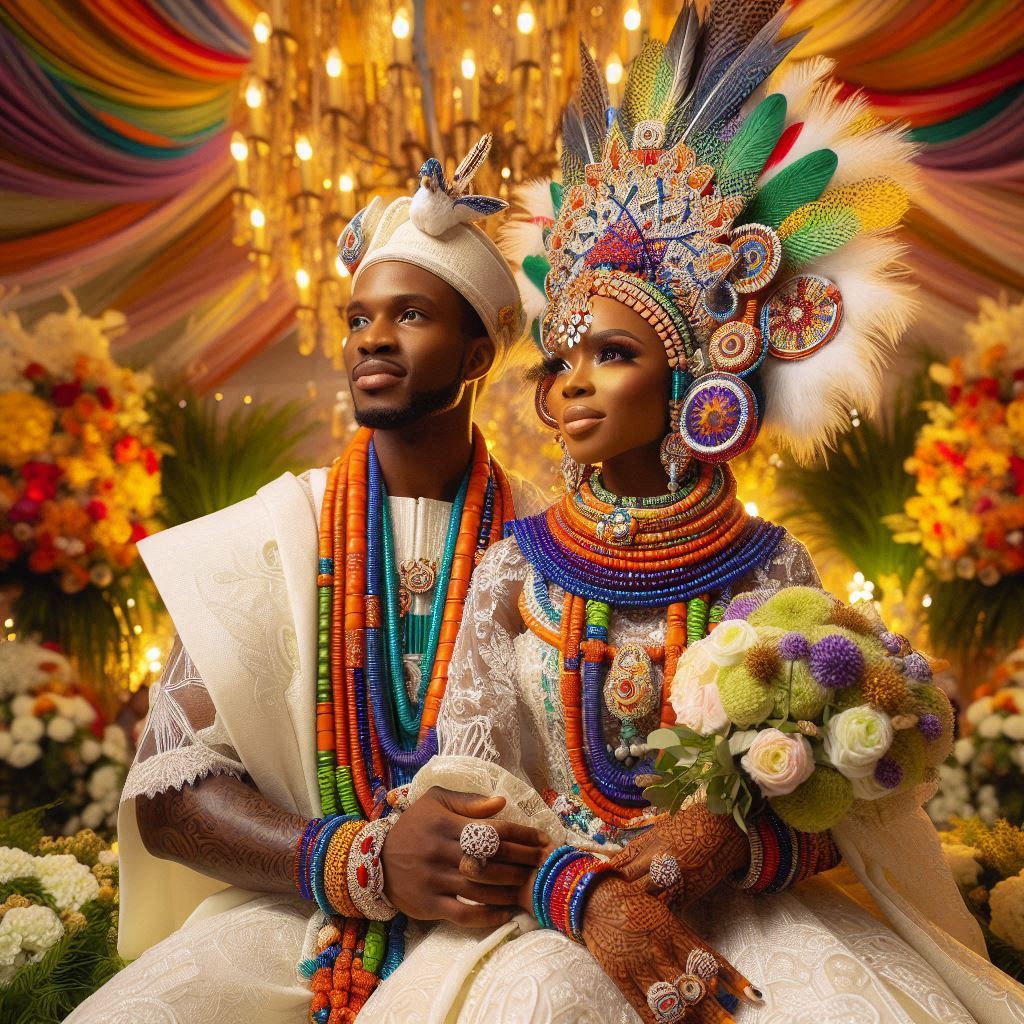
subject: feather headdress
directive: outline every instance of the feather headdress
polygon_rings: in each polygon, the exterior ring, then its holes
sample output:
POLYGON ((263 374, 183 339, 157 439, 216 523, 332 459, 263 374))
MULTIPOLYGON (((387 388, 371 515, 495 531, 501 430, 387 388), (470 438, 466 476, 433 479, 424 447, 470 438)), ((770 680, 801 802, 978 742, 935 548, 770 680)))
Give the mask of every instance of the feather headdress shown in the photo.
POLYGON ((640 311, 662 338, 673 372, 672 426, 691 456, 707 462, 726 462, 750 446, 762 426, 803 459, 829 446, 849 420, 849 408, 870 409, 878 399, 882 369, 914 306, 900 271, 901 248, 888 235, 905 214, 914 182, 913 149, 901 128, 880 122, 859 94, 840 99, 840 87, 829 78, 832 65, 823 58, 775 71, 800 37, 778 38, 785 16, 780 0, 714 0, 706 22, 686 3, 666 43, 650 39, 633 62, 618 111, 610 108, 602 76, 586 48, 581 46, 581 84, 563 119, 562 192, 536 182, 514 196, 527 217, 504 230, 502 243, 518 274, 530 314, 539 317, 535 337, 549 353, 577 342, 589 330, 591 297, 606 295, 640 311), (544 302, 535 286, 544 277, 544 302))

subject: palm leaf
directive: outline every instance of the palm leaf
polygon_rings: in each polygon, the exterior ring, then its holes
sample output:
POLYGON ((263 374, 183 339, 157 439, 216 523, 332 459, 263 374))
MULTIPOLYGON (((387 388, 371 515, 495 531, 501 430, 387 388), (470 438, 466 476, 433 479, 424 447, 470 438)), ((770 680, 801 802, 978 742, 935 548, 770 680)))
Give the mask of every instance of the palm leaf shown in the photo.
POLYGON ((897 543, 883 518, 901 512, 905 501, 914 491, 914 479, 904 471, 904 461, 912 453, 918 429, 927 417, 920 406, 929 385, 924 372, 897 394, 884 417, 864 421, 844 436, 836 451, 805 468, 789 461, 778 472, 778 486, 792 497, 781 509, 780 518, 800 537, 814 546, 838 551, 873 581, 894 573, 905 588, 924 559, 919 546, 897 543))
POLYGON ((184 408, 165 397, 154 413, 161 439, 174 451, 162 461, 163 518, 168 527, 189 521, 245 499, 282 473, 303 468, 297 447, 316 428, 301 415, 302 404, 296 401, 278 405, 267 403, 244 406, 227 416, 223 416, 219 404, 209 399, 187 399, 184 408))

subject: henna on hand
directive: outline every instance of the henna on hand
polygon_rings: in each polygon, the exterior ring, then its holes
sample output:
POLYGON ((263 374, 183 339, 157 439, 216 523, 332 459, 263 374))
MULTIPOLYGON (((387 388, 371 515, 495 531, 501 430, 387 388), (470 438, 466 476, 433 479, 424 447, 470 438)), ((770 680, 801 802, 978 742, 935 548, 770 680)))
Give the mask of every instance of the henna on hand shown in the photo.
POLYGON ((588 896, 583 922, 583 939, 589 951, 646 1023, 656 1020, 647 1003, 647 990, 657 981, 673 982, 684 973, 690 951, 699 948, 709 951, 719 963, 719 977, 709 982, 707 996, 692 1009, 687 1021, 732 1024, 733 1020, 715 997, 721 987, 749 1003, 760 1003, 760 993, 723 957, 712 949, 678 919, 664 902, 645 894, 642 880, 630 882, 609 873, 597 880, 588 896))
POLYGON ((155 856, 177 862, 222 881, 258 892, 277 893, 295 893, 292 870, 296 843, 306 824, 306 819, 273 805, 253 786, 232 776, 223 775, 204 778, 179 790, 168 790, 154 796, 136 798, 136 816, 141 837, 148 851, 155 856))

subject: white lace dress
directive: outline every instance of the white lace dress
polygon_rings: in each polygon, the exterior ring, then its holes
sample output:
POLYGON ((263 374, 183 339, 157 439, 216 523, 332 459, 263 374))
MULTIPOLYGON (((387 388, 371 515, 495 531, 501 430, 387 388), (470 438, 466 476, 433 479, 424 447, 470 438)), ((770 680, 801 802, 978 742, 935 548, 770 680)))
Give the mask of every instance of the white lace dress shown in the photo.
MULTIPOLYGON (((724 885, 691 913, 696 928, 766 993, 763 1008, 740 1007, 740 1024, 903 1024, 918 1022, 1024 1021, 1021 991, 977 955, 971 963, 977 978, 958 978, 992 990, 991 1012, 966 1009, 947 983, 946 967, 964 973, 949 960, 938 971, 888 926, 823 879, 814 879, 780 895, 749 897, 724 885)), ((442 756, 427 765, 414 782, 414 794, 434 784, 507 796, 509 817, 541 827, 560 840, 608 849, 627 837, 605 826, 575 798, 558 691, 557 652, 524 628, 516 603, 523 586, 532 586, 532 571, 513 539, 494 547, 476 572, 454 657, 439 726, 442 756)), ((634 1024, 639 1019, 587 951, 557 933, 538 930, 524 917, 487 936, 441 925, 409 955, 403 967, 374 994, 364 1012, 374 1024, 414 1021, 469 1024, 634 1024), (456 974, 465 975, 461 992, 452 983, 456 974)), ((803 546, 786 537, 771 562, 736 586, 735 591, 793 584, 819 585, 803 546)), ((942 900, 957 902, 947 915, 955 929, 962 907, 929 824, 925 842, 905 852, 937 894, 936 916, 943 917, 942 900)), ((613 611, 609 637, 616 645, 631 639, 653 647, 664 642, 664 610, 613 611)), ((550 605, 560 608, 562 591, 549 587, 550 605)), ((894 834, 890 845, 897 849, 902 839, 894 834)))

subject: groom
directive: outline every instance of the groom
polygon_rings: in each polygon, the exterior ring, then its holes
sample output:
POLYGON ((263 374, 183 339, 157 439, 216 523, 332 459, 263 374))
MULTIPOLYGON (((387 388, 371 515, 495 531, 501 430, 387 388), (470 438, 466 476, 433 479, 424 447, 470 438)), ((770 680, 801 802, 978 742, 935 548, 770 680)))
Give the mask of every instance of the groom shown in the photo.
MULTIPOLYGON (((299 1021, 309 1013, 309 989, 295 974, 313 904, 298 899, 293 872, 296 843, 309 819, 326 812, 319 746, 322 704, 313 707, 317 669, 317 539, 328 478, 316 469, 299 479, 286 474, 243 503, 151 538, 141 552, 177 627, 179 638, 153 699, 151 715, 124 793, 119 822, 121 862, 120 952, 138 959, 67 1019, 76 1022, 106 1020, 122 1012, 135 1021, 299 1021), (253 970, 225 970, 224 935, 249 948, 253 970)), ((509 268, 487 236, 463 217, 437 227, 437 195, 427 222, 407 197, 384 208, 379 200, 357 215, 341 241, 341 255, 354 273, 344 360, 358 423, 369 430, 388 504, 396 563, 402 569, 405 679, 414 695, 423 645, 411 639, 429 632, 431 606, 451 517, 462 514, 453 503, 482 439, 474 439, 473 409, 484 379, 504 360, 523 328, 519 294, 509 268)), ((460 874, 449 844, 432 854, 435 837, 497 813, 503 801, 436 789, 383 845, 385 892, 392 905, 414 920, 448 919, 469 927, 493 926, 513 916, 519 888, 542 858, 545 836, 505 821, 492 822, 510 855, 504 868, 475 883, 460 874)), ((539 507, 539 496, 513 481, 515 515, 539 507)), ((342 527, 365 537, 366 525, 352 509, 342 527)))

